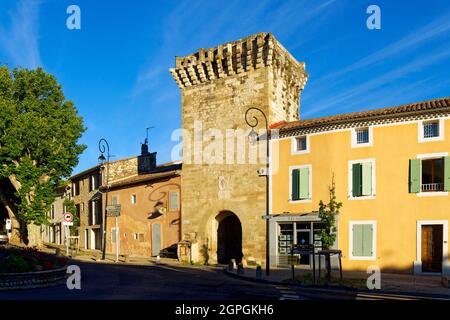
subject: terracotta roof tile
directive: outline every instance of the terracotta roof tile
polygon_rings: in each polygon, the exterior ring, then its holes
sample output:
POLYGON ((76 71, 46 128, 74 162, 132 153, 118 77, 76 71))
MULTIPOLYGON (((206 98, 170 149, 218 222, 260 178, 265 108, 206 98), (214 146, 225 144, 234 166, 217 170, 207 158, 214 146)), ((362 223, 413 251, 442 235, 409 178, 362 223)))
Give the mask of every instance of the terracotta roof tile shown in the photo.
POLYGON ((450 97, 446 97, 437 99, 391 107, 351 113, 337 115, 289 122, 285 123, 281 123, 277 126, 273 126, 273 129, 278 129, 281 131, 288 131, 292 129, 296 129, 334 124, 344 122, 350 122, 390 116, 401 116, 413 113, 428 112, 437 112, 444 109, 450 109, 450 97))

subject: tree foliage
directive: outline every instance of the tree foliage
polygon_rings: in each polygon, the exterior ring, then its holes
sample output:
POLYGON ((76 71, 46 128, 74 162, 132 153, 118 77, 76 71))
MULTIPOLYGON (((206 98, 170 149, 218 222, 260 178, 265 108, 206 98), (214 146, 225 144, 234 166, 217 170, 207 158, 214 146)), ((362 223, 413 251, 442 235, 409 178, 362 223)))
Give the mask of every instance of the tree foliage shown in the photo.
POLYGON ((65 198, 63 203, 66 211, 72 213, 73 217, 73 224, 74 225, 70 226, 70 235, 75 235, 75 233, 80 223, 80 221, 79 217, 75 203, 72 199, 66 198, 65 198))
POLYGON ((33 222, 38 224, 48 222, 45 213, 49 211, 54 198, 53 190, 62 178, 70 176, 73 167, 77 165, 79 155, 84 151, 85 146, 77 143, 82 134, 85 130, 82 119, 77 113, 73 103, 65 98, 61 86, 53 76, 47 73, 41 68, 30 70, 18 68, 11 71, 7 66, 0 66, 0 177, 8 177, 16 180, 18 218, 27 223, 33 222))
POLYGON ((323 227, 320 233, 323 249, 330 249, 335 242, 337 229, 335 223, 335 218, 339 213, 339 211, 342 206, 342 202, 337 202, 335 192, 335 185, 334 176, 333 176, 331 185, 329 188, 329 200, 328 204, 324 204, 322 200, 319 203, 319 217, 323 223, 323 227))

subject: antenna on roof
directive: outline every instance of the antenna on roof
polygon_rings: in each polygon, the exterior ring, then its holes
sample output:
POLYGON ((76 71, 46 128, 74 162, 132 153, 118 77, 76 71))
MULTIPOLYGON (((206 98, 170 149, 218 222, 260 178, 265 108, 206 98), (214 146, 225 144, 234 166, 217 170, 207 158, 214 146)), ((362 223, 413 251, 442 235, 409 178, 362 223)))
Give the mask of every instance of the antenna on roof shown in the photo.
POLYGON ((155 126, 151 126, 146 128, 146 137, 144 142, 141 147, 141 155, 149 154, 148 153, 148 133, 149 129, 155 128, 153 127, 155 126))

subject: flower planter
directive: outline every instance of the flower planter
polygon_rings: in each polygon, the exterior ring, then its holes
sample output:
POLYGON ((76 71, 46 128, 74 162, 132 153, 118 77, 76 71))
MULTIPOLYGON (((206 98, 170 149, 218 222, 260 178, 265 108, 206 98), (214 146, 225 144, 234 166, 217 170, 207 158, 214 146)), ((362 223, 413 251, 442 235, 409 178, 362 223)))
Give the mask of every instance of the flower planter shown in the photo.
POLYGON ((0 273, 0 290, 21 290, 46 287, 61 284, 66 277, 66 272, 67 266, 56 269, 41 271, 34 272, 14 273, 0 273))

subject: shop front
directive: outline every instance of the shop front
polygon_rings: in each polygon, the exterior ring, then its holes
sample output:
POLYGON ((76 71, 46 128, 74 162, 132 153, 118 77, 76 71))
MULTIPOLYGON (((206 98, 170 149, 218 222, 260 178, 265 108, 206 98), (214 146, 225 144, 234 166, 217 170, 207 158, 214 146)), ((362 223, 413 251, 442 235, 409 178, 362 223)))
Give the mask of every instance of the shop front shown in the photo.
MULTIPOLYGON (((274 267, 278 267, 289 266, 289 258, 291 246, 294 244, 309 245, 314 244, 316 253, 317 252, 322 249, 320 231, 323 225, 317 213, 298 214, 282 213, 284 214, 272 215, 270 222, 270 243, 271 265, 274 267)), ((312 267, 312 256, 306 255, 302 255, 300 258, 300 267, 308 268, 312 267)))

